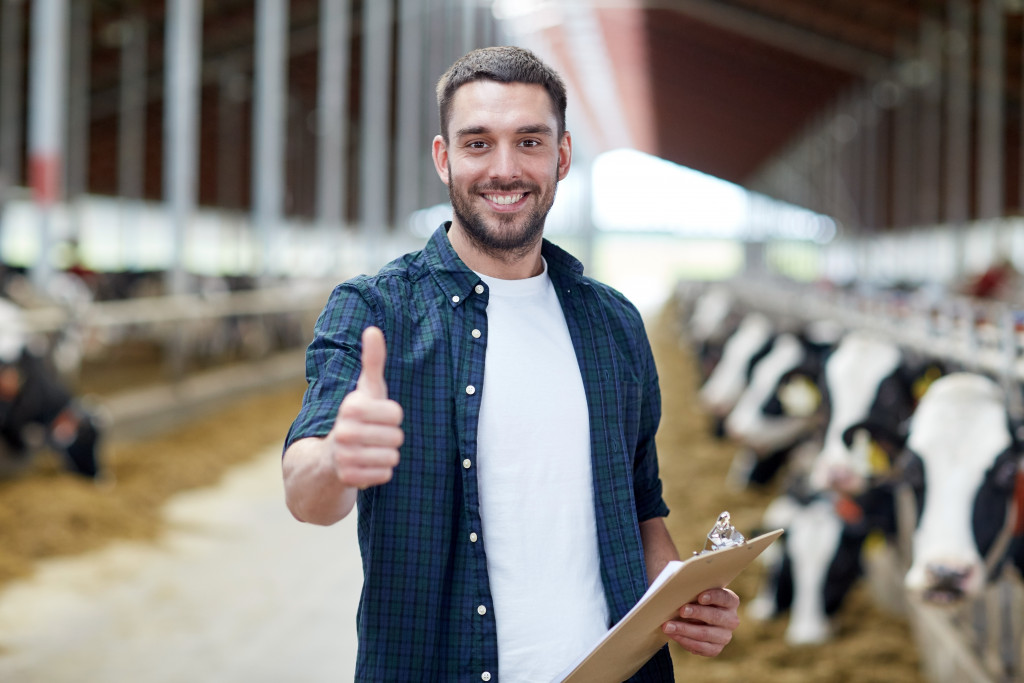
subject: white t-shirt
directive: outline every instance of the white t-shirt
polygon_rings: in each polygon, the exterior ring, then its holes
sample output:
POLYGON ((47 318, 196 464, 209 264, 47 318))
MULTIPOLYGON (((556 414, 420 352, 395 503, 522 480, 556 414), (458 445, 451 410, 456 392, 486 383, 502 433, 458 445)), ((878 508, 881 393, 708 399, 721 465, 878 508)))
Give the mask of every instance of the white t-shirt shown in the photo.
POLYGON ((549 681, 607 632, 609 613, 601 581, 593 493, 589 422, 586 395, 568 329, 546 266, 542 275, 522 280, 503 280, 480 276, 489 287, 487 348, 478 432, 477 457, 482 523, 482 533, 497 628, 499 675, 503 683, 549 681))

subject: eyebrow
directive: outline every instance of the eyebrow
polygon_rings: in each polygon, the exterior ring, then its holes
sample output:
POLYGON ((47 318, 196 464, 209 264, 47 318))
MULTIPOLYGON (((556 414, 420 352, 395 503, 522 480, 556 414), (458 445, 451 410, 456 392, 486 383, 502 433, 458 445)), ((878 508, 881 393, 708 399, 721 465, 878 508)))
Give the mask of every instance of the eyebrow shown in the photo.
MULTIPOLYGON (((545 124, 532 124, 519 127, 515 130, 516 134, 538 134, 553 135, 553 129, 549 126, 545 124)), ((459 129, 455 133, 455 137, 459 137, 486 134, 492 130, 485 126, 470 126, 459 129)))

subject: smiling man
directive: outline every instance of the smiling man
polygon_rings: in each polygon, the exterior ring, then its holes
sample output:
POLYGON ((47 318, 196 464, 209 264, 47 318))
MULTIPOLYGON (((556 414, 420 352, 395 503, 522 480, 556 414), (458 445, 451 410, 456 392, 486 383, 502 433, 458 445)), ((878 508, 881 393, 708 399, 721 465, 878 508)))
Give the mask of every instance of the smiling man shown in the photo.
MULTIPOLYGON (((640 599, 649 581, 678 553, 666 529, 654 437, 661 414, 657 373, 639 313, 620 293, 583 275, 581 263, 542 237, 558 183, 569 172, 573 143, 565 125, 566 94, 560 77, 528 51, 510 46, 473 51, 453 64, 436 87, 442 128, 432 145, 434 166, 450 193, 454 219, 439 227, 424 249, 397 259, 374 276, 361 276, 337 286, 320 317, 307 353, 308 390, 285 443, 283 470, 287 505, 297 520, 332 525, 357 507, 364 580, 358 618, 357 681, 550 681, 581 655, 640 599)), ((721 651, 738 625, 738 597, 726 589, 705 591, 662 628, 687 651, 712 657, 721 651)), ((667 647, 637 672, 632 681, 673 681, 667 647)))

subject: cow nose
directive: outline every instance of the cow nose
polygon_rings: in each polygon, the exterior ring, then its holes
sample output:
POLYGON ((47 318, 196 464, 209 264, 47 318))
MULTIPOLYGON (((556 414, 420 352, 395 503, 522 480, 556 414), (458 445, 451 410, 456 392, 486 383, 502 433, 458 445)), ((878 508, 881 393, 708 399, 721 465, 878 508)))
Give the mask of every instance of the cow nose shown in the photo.
POLYGON ((971 575, 971 568, 967 566, 955 566, 943 563, 932 563, 925 566, 928 579, 927 587, 924 593, 925 599, 934 603, 947 604, 961 600, 965 595, 967 582, 971 575))

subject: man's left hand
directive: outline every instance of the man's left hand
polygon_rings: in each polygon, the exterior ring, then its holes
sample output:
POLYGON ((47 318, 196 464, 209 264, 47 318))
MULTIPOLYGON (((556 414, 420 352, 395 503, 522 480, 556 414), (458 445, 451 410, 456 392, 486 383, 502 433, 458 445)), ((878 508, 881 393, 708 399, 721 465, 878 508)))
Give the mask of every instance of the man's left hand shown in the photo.
POLYGON ((679 644, 684 649, 694 654, 711 657, 717 656, 731 640, 733 631, 739 626, 738 608, 740 603, 739 597, 729 589, 710 589, 699 594, 694 602, 685 605, 679 609, 679 618, 666 622, 663 626, 663 631, 679 644))

